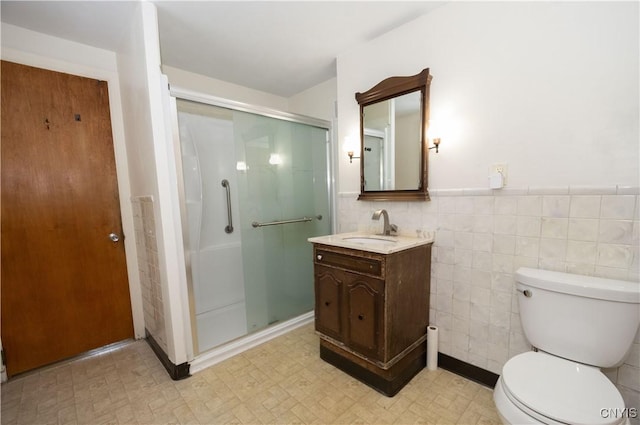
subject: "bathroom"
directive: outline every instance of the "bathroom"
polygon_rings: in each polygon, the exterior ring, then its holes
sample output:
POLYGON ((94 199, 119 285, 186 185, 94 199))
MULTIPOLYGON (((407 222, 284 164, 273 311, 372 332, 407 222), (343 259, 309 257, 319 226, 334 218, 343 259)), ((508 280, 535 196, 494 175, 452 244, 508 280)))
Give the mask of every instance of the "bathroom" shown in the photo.
MULTIPOLYGON (((169 83, 206 94, 316 117, 333 123, 336 233, 369 229, 373 210, 385 208, 402 233, 437 231, 432 261, 430 322, 440 327, 440 352, 498 374, 506 359, 529 348, 520 328, 517 305, 513 292, 513 271, 522 266, 639 281, 640 193, 638 134, 638 3, 587 3, 448 3, 371 41, 345 51, 336 58, 336 77, 287 99, 243 89, 184 70, 162 66, 169 83), (432 128, 442 140, 439 153, 429 152, 429 202, 359 202, 359 160, 349 161, 342 145, 358 137, 358 106, 353 93, 366 90, 388 76, 413 74, 428 66, 433 76, 430 99, 432 128), (506 187, 498 190, 488 190, 487 175, 495 164, 506 164, 506 187)), ((136 233, 137 205, 153 197, 160 261, 158 288, 166 304, 157 315, 158 338, 172 363, 179 365, 193 360, 185 265, 181 258, 179 206, 174 171, 167 165, 173 153, 164 143, 171 131, 167 126, 157 33, 156 11, 151 3, 137 8, 120 51, 109 52, 3 24, 2 58, 61 70, 82 72, 86 68, 100 68, 104 78, 119 81, 119 118, 114 115, 116 157, 128 163, 122 206, 126 234, 136 233), (155 167, 147 167, 152 151, 155 167)), ((628 406, 640 406, 640 341, 637 336, 627 363, 606 373, 622 394, 628 406)), ((136 337, 155 326, 143 318, 142 284, 136 273, 130 273, 136 337)), ((130 251, 135 252, 135 238, 129 238, 130 251)), ((127 261, 140 268, 137 257, 127 261)))

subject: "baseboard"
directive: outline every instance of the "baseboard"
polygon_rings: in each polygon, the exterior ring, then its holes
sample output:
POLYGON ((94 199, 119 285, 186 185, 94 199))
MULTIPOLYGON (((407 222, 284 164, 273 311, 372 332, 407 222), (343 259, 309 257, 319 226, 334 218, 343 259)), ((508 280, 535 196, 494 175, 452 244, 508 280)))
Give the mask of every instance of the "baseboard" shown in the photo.
POLYGON ((438 355, 438 367, 449 371, 468 379, 491 388, 494 388, 499 377, 499 375, 489 371, 439 352, 438 355))
MULTIPOLYGON (((230 345, 215 353, 210 353, 199 361, 195 361, 194 373, 226 359, 232 356, 313 321, 313 311, 275 327, 267 330, 260 335, 254 335, 230 345)), ((439 352, 438 357, 438 367, 449 371, 465 378, 494 389, 499 377, 497 374, 439 352)), ((186 362, 179 365, 174 364, 146 329, 146 340, 173 380, 178 380, 184 379, 190 376, 190 364, 186 362)))
POLYGON ((160 346, 150 333, 145 329, 146 336, 146 340, 173 380, 179 380, 184 379, 190 376, 189 369, 189 363, 186 362, 178 365, 174 364, 160 346))

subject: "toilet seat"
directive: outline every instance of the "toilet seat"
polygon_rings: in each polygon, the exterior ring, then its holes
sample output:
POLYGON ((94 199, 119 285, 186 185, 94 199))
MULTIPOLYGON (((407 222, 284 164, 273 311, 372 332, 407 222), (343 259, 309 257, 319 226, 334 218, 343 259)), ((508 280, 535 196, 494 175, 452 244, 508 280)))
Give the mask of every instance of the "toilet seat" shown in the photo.
POLYGON ((503 366, 502 381, 505 393, 510 400, 526 413, 544 423, 563 423, 579 425, 612 425, 622 423, 625 417, 602 417, 612 415, 601 414, 602 409, 612 409, 606 412, 622 412, 625 406, 620 393, 604 374, 597 368, 557 357, 543 352, 528 352, 513 357, 503 366))

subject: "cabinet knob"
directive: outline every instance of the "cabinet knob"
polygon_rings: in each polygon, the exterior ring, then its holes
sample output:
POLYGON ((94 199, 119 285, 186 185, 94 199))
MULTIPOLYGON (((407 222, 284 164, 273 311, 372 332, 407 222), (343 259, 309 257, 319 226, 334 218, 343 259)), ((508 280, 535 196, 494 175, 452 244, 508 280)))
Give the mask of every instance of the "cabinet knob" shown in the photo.
POLYGON ((359 320, 364 320, 364 316, 363 314, 359 314, 358 317, 359 320))
POLYGON ((331 304, 330 301, 325 301, 325 304, 324 302, 325 306, 329 306, 331 304))
POLYGON ((322 260, 323 256, 321 255, 317 255, 317 257, 316 257, 318 261, 322 260))

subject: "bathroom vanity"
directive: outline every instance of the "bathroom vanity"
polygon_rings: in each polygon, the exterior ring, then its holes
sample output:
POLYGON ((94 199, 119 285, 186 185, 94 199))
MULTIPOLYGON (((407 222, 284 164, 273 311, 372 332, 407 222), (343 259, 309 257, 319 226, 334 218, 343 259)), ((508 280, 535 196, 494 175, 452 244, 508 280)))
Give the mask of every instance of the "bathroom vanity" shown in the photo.
POLYGON ((324 360, 388 396, 393 396, 417 374, 426 364, 426 342, 429 317, 430 269, 432 239, 395 236, 379 236, 356 234, 340 234, 308 239, 314 244, 315 313, 315 328, 320 337, 320 357, 324 360))

